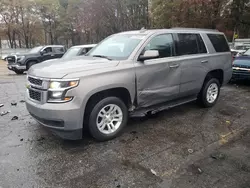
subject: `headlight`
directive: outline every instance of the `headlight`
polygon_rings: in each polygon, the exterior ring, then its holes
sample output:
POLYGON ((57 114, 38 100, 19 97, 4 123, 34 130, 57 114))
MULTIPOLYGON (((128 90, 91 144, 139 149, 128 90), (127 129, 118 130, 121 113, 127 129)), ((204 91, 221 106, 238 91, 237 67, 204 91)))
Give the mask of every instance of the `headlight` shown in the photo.
POLYGON ((50 87, 48 88, 52 90, 56 90, 60 89, 59 90, 63 89, 72 88, 77 86, 79 82, 78 80, 74 80, 70 81, 54 81, 50 82, 50 87))
POLYGON ((17 59, 17 61, 21 61, 25 59, 25 56, 18 56, 17 59))
POLYGON ((63 80, 61 81, 51 81, 49 85, 48 100, 49 103, 67 102, 72 100, 73 98, 73 96, 66 96, 66 94, 68 90, 78 86, 79 82, 79 80, 69 80, 65 81, 63 80))

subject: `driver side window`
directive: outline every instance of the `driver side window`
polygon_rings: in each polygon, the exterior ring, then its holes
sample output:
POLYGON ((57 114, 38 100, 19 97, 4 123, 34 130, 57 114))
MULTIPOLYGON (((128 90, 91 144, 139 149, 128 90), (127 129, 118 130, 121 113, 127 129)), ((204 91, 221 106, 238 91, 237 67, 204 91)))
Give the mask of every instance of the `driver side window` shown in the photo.
POLYGON ((52 52, 52 48, 50 47, 48 47, 44 49, 43 52, 45 54, 53 53, 52 52))
POLYGON ((172 35, 173 34, 163 34, 155 37, 149 42, 143 51, 143 53, 148 50, 158 50, 159 52, 159 57, 157 58, 164 58, 174 56, 174 41, 172 35))

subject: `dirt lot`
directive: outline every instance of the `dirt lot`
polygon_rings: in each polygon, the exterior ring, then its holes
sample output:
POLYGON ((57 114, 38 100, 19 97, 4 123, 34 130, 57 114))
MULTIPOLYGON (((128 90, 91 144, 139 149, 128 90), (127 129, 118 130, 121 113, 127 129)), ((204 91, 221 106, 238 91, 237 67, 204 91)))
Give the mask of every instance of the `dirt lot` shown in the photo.
POLYGON ((250 188, 250 134, 248 130, 250 122, 250 83, 244 83, 230 84, 222 89, 220 98, 217 105, 210 109, 203 109, 192 103, 159 113, 155 118, 131 119, 122 136, 109 142, 97 143, 86 133, 84 140, 71 142, 62 140, 54 136, 31 118, 26 110, 24 101, 25 97, 25 75, 16 75, 7 70, 5 62, 0 62, 0 103, 4 104, 0 111, 12 111, 8 114, 0 117, 0 187, 5 188, 21 187, 25 188, 34 187, 69 187, 94 188, 101 187, 105 188, 120 187, 143 188, 147 187, 158 188, 224 188, 250 188), (12 106, 10 102, 16 102, 17 106, 12 106), (18 120, 10 120, 17 115, 18 120))

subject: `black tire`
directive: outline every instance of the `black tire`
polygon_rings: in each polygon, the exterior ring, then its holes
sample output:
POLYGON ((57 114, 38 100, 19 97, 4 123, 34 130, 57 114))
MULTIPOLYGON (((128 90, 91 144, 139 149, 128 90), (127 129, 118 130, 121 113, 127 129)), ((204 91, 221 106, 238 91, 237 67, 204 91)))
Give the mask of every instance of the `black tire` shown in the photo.
POLYGON ((215 105, 219 97, 220 93, 220 88, 221 86, 218 80, 219 79, 214 78, 210 78, 206 80, 200 93, 198 97, 198 101, 203 107, 207 108, 211 107, 215 105), (218 92, 217 97, 213 102, 209 102, 207 98, 207 95, 208 89, 212 84, 216 84, 218 88, 218 92))
MULTIPOLYGON (((121 134, 122 130, 126 125, 128 120, 128 110, 126 106, 122 100, 116 97, 109 97, 102 99, 96 103, 92 109, 88 109, 90 110, 90 115, 88 121, 88 127, 91 134, 97 141, 105 141, 110 140, 116 137, 121 134), (117 106, 121 109, 123 116, 121 123, 118 129, 114 132, 109 134, 105 134, 101 132, 98 128, 96 121, 99 113, 104 107, 112 104, 118 105, 117 106)), ((94 105, 89 105, 92 106, 94 105)))
POLYGON ((31 61, 27 63, 26 69, 28 70, 35 64, 37 63, 35 61, 31 61))
POLYGON ((16 70, 14 72, 19 75, 24 73, 24 71, 16 70))

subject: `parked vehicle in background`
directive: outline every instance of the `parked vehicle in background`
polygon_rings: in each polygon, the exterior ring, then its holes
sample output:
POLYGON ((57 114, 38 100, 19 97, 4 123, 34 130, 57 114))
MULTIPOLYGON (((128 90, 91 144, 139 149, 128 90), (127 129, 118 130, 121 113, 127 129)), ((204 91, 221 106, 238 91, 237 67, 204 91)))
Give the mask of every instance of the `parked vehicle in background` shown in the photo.
POLYGON ((93 48, 97 45, 95 44, 90 44, 88 45, 84 45, 74 46, 68 49, 66 53, 64 54, 62 58, 65 59, 67 59, 77 56, 85 55, 87 53, 93 48))
POLYGON ((64 46, 60 45, 51 45, 47 46, 42 46, 36 47, 32 49, 27 53, 18 54, 12 55, 7 56, 8 65, 8 69, 13 71, 17 74, 21 74, 25 71, 29 70, 29 68, 35 64, 51 59, 60 58, 64 55, 65 51, 66 51, 64 46))
POLYGON ((127 124, 128 116, 143 116, 147 114, 153 114, 159 111, 183 104, 197 99, 205 107, 211 107, 215 105, 220 95, 220 88, 230 80, 232 75, 232 62, 230 49, 224 34, 214 30, 208 30, 180 28, 180 29, 146 30, 124 32, 113 35, 101 42, 85 56, 75 59, 69 59, 55 63, 47 62, 36 65, 28 71, 28 81, 26 106, 31 115, 41 124, 49 128, 56 134, 65 139, 82 139, 83 126, 87 127, 93 137, 100 141, 109 140, 119 135, 127 124))
POLYGON ((233 73, 232 80, 246 79, 250 79, 250 48, 249 50, 245 52, 245 53, 241 55, 243 56, 236 57, 233 63, 233 73))

